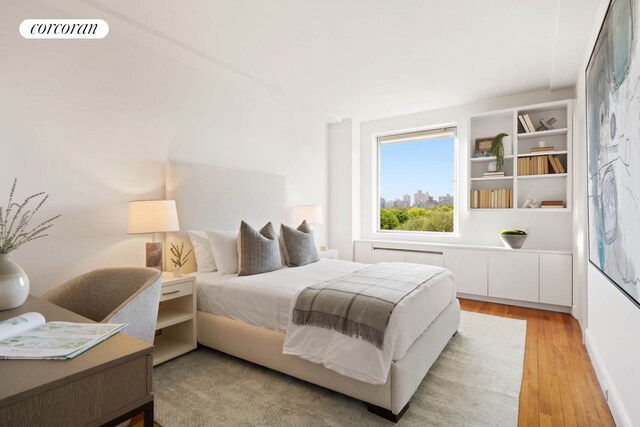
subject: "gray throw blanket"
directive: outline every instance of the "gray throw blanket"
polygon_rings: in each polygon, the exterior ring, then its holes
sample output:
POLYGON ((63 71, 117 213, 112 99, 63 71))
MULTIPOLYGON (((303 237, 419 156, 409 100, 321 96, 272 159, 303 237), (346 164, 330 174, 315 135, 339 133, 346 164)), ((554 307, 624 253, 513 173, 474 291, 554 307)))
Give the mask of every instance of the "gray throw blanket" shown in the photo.
POLYGON ((331 329, 352 337, 359 337, 382 349, 387 325, 395 306, 407 296, 431 279, 448 271, 442 268, 432 266, 403 263, 381 263, 364 268, 343 276, 307 287, 298 295, 293 311, 292 322, 296 325, 308 325, 331 329))

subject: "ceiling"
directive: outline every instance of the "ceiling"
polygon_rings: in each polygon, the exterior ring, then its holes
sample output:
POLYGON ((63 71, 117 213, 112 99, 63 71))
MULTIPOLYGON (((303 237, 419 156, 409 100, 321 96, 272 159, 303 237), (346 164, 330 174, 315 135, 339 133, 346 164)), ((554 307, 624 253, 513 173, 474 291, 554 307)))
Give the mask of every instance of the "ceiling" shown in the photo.
POLYGON ((110 14, 193 53, 271 88, 331 119, 353 118, 367 120, 456 105, 493 97, 541 89, 554 90, 574 86, 586 53, 600 0, 447 0, 268 0, 201 0, 177 1, 83 0, 84 4, 110 14))

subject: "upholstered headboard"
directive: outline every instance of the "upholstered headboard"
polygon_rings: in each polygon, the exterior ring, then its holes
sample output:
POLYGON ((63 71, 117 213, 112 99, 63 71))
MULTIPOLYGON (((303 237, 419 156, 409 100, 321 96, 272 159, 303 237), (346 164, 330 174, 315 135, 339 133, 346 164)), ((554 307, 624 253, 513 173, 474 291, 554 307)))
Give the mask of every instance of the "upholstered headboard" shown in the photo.
MULTIPOLYGON (((172 272, 173 266, 169 261, 170 257, 169 243, 173 242, 179 244, 183 240, 186 248, 191 248, 188 230, 238 230, 242 219, 256 227, 261 227, 268 221, 272 221, 277 230, 280 223, 287 221, 287 205, 286 178, 282 176, 227 168, 211 165, 171 161, 166 162, 166 199, 172 199, 176 202, 181 231, 176 233, 167 233, 166 246, 166 269, 172 272)), ((196 270, 195 258, 193 254, 183 270, 188 273, 196 270)))

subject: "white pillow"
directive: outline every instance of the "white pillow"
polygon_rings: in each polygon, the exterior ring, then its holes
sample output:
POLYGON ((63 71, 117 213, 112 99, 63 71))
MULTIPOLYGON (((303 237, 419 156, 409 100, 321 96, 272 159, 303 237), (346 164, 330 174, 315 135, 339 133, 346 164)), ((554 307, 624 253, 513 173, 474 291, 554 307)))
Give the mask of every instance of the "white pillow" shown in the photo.
POLYGON ((238 239, 238 231, 227 231, 223 232, 208 232, 213 250, 213 254, 218 271, 223 274, 233 274, 238 273, 238 249, 237 245, 238 239))
POLYGON ((217 268, 213 254, 212 246, 209 237, 205 231, 189 231, 188 233, 193 247, 197 266, 197 271, 199 273, 216 271, 217 268))

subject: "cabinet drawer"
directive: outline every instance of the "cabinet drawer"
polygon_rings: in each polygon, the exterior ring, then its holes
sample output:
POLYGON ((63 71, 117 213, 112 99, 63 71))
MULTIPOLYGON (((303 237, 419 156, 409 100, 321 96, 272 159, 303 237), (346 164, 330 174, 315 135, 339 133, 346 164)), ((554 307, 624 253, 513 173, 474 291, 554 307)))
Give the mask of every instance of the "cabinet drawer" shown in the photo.
POLYGON ((567 306, 572 306, 572 259, 571 255, 548 254, 540 254, 540 302, 543 303, 567 306))
POLYGON ((164 301, 169 300, 187 295, 191 295, 193 292, 192 284, 191 280, 186 282, 180 283, 163 286, 161 290, 161 294, 160 301, 164 301))
POLYGON ((461 293, 484 296, 488 296, 487 273, 488 256, 487 251, 471 250, 446 249, 444 255, 444 266, 454 274, 457 292, 461 293))
POLYGON ((532 253, 504 252, 492 252, 489 254, 488 267, 488 295, 493 297, 532 302, 539 302, 538 254, 532 253))
POLYGON ((409 251, 405 254, 406 262, 410 263, 423 264, 444 267, 444 257, 442 253, 430 252, 418 252, 409 251))
POLYGON ((406 262, 406 252, 401 250, 380 249, 376 248, 372 250, 372 263, 387 262, 406 262))

